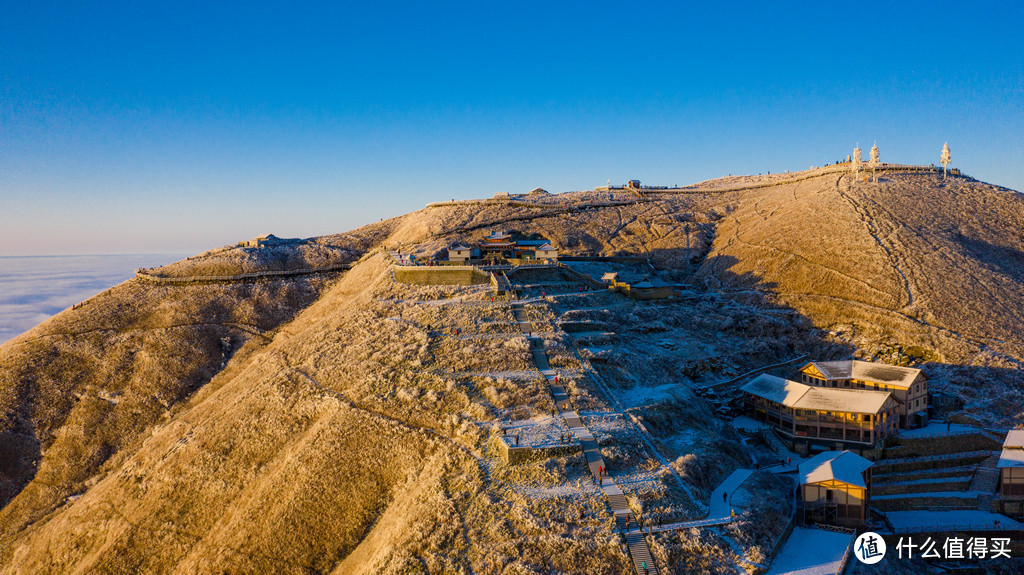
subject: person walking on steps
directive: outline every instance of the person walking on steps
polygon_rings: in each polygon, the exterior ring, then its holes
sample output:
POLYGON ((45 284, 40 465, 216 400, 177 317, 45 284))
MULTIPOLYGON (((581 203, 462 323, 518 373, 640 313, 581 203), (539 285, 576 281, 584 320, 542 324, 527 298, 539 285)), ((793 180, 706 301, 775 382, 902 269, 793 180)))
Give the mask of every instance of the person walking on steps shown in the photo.
POLYGON ((727 492, 723 492, 723 503, 727 503, 728 499, 728 495, 727 492))

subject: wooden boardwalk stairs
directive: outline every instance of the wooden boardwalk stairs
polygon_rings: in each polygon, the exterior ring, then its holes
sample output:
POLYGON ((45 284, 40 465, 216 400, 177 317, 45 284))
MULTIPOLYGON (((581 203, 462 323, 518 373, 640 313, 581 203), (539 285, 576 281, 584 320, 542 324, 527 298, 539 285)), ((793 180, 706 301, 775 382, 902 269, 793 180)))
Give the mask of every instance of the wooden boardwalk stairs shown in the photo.
POLYGON ((631 511, 626 496, 610 476, 601 473, 601 469, 607 469, 596 439, 582 421, 578 413, 572 406, 570 398, 555 371, 550 368, 546 352, 543 347, 543 339, 533 337, 532 323, 528 320, 523 303, 512 302, 513 315, 523 333, 528 336, 530 347, 536 366, 547 381, 556 405, 556 410, 579 441, 589 468, 595 480, 599 484, 614 515, 617 528, 624 534, 631 560, 638 575, 653 575, 658 573, 644 535, 635 515, 631 511))

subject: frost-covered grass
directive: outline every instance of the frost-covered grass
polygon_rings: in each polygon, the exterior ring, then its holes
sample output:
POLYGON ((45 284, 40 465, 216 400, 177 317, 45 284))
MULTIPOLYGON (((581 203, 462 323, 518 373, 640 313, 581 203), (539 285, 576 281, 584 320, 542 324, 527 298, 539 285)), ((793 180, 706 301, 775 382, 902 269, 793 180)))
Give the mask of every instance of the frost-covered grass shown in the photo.
MULTIPOLYGON (((648 441, 701 498, 746 459, 746 452, 710 402, 692 390, 801 353, 821 360, 854 355, 923 365, 935 389, 958 394, 967 402, 959 422, 1006 426, 1021 423, 1022 224, 1020 194, 958 177, 941 184, 933 175, 887 174, 871 187, 828 177, 744 192, 666 196, 630 205, 594 208, 601 193, 585 192, 538 198, 538 207, 480 205, 434 208, 278 251, 223 250, 170 266, 167 273, 217 275, 363 259, 335 283, 317 277, 227 285, 157 286, 128 282, 0 347, 0 497, 16 497, 0 511, 0 562, 20 572, 121 572, 624 573, 630 569, 607 508, 578 455, 509 466, 483 455, 492 425, 548 417, 552 407, 547 383, 534 375, 531 354, 505 300, 491 296, 487 286, 411 286, 392 282, 380 247, 430 255, 498 228, 543 235, 566 254, 649 255, 665 279, 691 284, 686 301, 642 303, 608 292, 580 295, 574 280, 523 275, 529 295, 554 295, 526 308, 556 367, 634 506, 650 516, 694 513, 648 441), (609 414, 624 408, 650 433, 609 414)), ((754 560, 772 537, 775 486, 756 483, 748 499, 760 502, 727 531, 695 530, 651 537, 658 562, 680 573, 729 572, 737 559, 733 545, 754 560)))
POLYGON ((741 546, 747 559, 762 564, 766 561, 772 547, 782 533, 791 516, 794 503, 794 490, 796 486, 791 477, 762 472, 754 472, 741 486, 733 498, 743 504, 745 509, 736 521, 725 527, 726 532, 741 546))

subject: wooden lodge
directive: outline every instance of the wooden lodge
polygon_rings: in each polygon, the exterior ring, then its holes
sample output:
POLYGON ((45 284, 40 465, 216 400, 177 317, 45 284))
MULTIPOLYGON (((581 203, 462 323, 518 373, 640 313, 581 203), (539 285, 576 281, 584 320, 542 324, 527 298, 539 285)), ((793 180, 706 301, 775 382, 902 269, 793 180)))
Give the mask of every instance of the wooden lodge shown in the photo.
POLYGON ((1008 497, 1015 497, 1024 499, 1024 430, 1011 430, 1004 441, 999 461, 997 465, 1000 471, 999 490, 1001 496, 1008 497))
POLYGON ((741 388, 746 408, 756 419, 766 422, 791 441, 794 451, 809 452, 814 448, 870 450, 898 430, 899 401, 889 391, 843 389, 812 386, 763 373, 741 388))
POLYGON ((833 525, 854 526, 863 525, 867 514, 871 481, 871 462, 864 458, 849 451, 825 451, 799 465, 800 497, 800 506, 802 510, 802 517, 805 523, 821 523, 833 525))
POLYGON ((801 382, 808 385, 831 388, 857 390, 878 390, 892 393, 899 403, 899 426, 904 428, 926 425, 928 420, 928 381, 919 369, 895 366, 879 363, 855 360, 842 360, 844 361, 810 362, 800 369, 801 382))

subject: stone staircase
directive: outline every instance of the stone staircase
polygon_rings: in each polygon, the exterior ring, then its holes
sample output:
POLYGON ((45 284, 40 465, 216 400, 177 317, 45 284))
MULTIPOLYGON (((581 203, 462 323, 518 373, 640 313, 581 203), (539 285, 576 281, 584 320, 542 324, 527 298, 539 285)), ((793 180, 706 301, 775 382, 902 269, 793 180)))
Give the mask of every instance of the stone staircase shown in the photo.
MULTIPOLYGON (((1000 472, 996 466, 998 462, 998 457, 993 455, 981 463, 976 469, 969 488, 969 490, 993 493, 997 490, 998 486, 1000 472)), ((989 508, 985 509, 980 508, 981 502, 979 502, 979 510, 987 511, 991 511, 991 496, 989 499, 989 508)))
POLYGON ((654 562, 643 534, 635 531, 626 534, 626 542, 629 549, 630 555, 638 575, 652 575, 658 572, 654 566, 654 562))
POLYGON ((512 303, 513 316, 524 334, 528 336, 531 352, 537 368, 547 381, 556 406, 556 411, 579 441, 590 471, 604 493, 619 530, 624 533, 629 554, 638 575, 653 575, 658 573, 645 538, 631 509, 625 495, 611 477, 600 473, 601 468, 606 468, 599 446, 595 438, 572 407, 568 393, 558 381, 558 376, 551 368, 541 339, 532 337, 532 324, 527 318, 523 303, 512 303))

